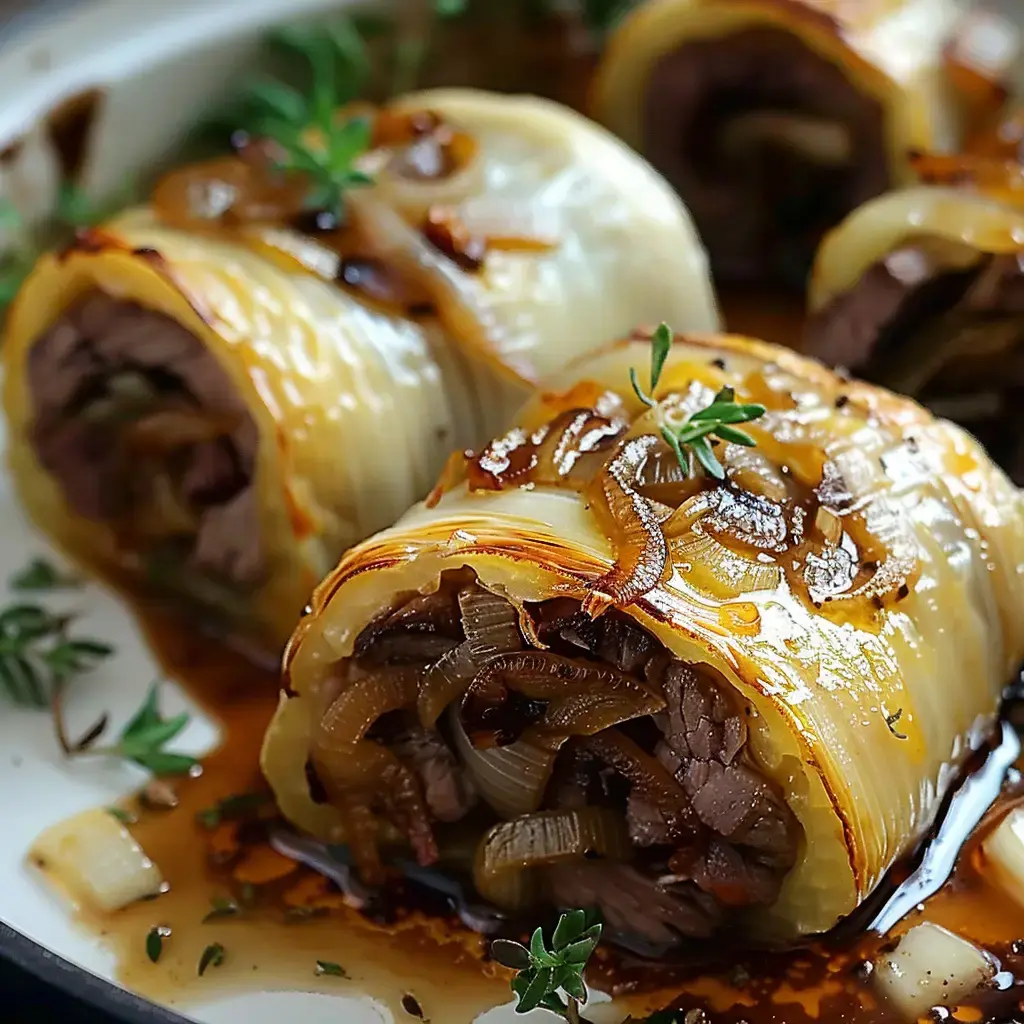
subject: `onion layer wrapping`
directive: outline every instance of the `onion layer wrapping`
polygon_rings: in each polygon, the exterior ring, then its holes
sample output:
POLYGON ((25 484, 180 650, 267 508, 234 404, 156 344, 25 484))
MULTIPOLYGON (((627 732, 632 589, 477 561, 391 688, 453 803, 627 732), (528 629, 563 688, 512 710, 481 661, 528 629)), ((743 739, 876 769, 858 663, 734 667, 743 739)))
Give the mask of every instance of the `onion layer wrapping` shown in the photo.
POLYGON ((43 256, 10 311, 3 348, 12 473, 33 518, 74 555, 95 567, 163 581, 275 654, 281 649, 311 589, 347 546, 389 523, 426 492, 449 451, 484 441, 522 399, 529 383, 642 316, 666 317, 698 329, 714 329, 717 315, 703 256, 686 211, 647 165, 599 127, 547 101, 454 90, 409 96, 376 116, 376 146, 358 159, 378 184, 348 197, 349 220, 340 228, 316 226, 302 212, 302 182, 272 177, 251 151, 174 171, 157 186, 152 203, 82 235, 67 251, 43 256), (425 174, 399 129, 418 117, 427 125, 448 125, 460 165, 445 178, 425 174), (641 265, 620 255, 642 245, 651 257, 641 265))
MULTIPOLYGON (((600 587, 636 560, 629 533, 590 506, 591 482, 608 472, 626 436, 645 436, 650 412, 629 389, 629 368, 646 366, 650 347, 638 337, 601 351, 557 376, 522 410, 505 441, 504 479, 491 446, 460 475, 449 473, 444 492, 348 554, 320 586, 285 655, 289 694, 265 740, 261 766, 296 826, 337 838, 350 828, 344 807, 301 796, 309 752, 342 671, 419 671, 423 687, 438 653, 464 642, 458 594, 485 590, 519 612, 521 651, 487 654, 450 708, 461 729, 453 739, 445 717, 425 729, 411 693, 404 714, 380 719, 370 738, 420 773, 431 829, 472 828, 498 836, 545 835, 544 814, 566 822, 581 807, 599 808, 625 822, 630 849, 558 850, 551 861, 534 841, 518 875, 502 869, 498 898, 600 908, 633 948, 665 949, 680 939, 735 926, 776 942, 826 930, 857 907, 891 866, 925 835, 961 765, 992 731, 1003 686, 1024 655, 1024 520, 1020 495, 967 434, 888 392, 833 375, 818 364, 764 344, 736 337, 677 338, 658 387, 659 401, 684 403, 727 386, 768 410, 748 427, 756 449, 716 448, 727 475, 723 482, 637 467, 630 489, 649 505, 667 548, 667 572, 647 574, 634 563, 636 587, 607 593, 597 618, 586 613, 600 587), (523 774, 521 794, 485 782, 490 811, 464 799, 461 751, 470 742, 480 753, 556 736, 554 765, 523 774), (570 431, 583 407, 610 437, 558 477, 544 461, 554 428, 570 431), (592 729, 551 710, 586 687, 587 673, 615 699, 592 729), (708 549, 680 541, 700 535, 730 553, 708 573, 691 563, 708 549), (423 655, 422 636, 434 638, 432 653, 423 655)), ((381 827, 404 828, 385 798, 369 808, 381 827)))

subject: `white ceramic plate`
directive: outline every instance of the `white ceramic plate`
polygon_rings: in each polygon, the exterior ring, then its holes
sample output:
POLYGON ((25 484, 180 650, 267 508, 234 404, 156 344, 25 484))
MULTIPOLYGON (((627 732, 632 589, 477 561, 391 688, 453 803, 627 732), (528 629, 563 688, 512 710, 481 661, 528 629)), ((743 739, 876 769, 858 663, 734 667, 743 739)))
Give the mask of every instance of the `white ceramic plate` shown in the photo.
MULTIPOLYGON (((262 34, 270 25, 344 7, 344 0, 178 0, 171 2, 112 0, 76 4, 60 0, 16 18, 17 32, 0 36, 0 150, 14 140, 25 139, 14 160, 0 161, 0 196, 11 199, 28 220, 44 218, 54 205, 58 179, 56 158, 37 122, 62 99, 98 86, 106 93, 93 130, 82 184, 95 199, 114 193, 133 172, 159 162, 197 119, 225 94, 236 75, 254 60, 262 34)), ((130 1024, 181 1024, 185 1018, 127 992, 114 983, 115 957, 94 935, 75 924, 67 905, 26 866, 25 855, 40 830, 84 809, 107 805, 139 788, 146 776, 130 766, 100 760, 68 763, 59 752, 48 713, 4 707, 0 711, 0 818, 5 828, 0 850, 0 954, 130 1024)), ((74 688, 66 711, 71 732, 87 727, 103 711, 111 711, 111 732, 116 732, 138 706, 146 685, 159 671, 128 611, 109 590, 94 584, 69 594, 62 606, 82 613, 79 632, 109 640, 118 648, 114 659, 74 688)), ((252 1024, 276 1024, 287 1016, 311 1024, 374 1024, 391 1019, 390 1012, 363 999, 298 992, 269 993, 257 990, 183 1008, 193 1020, 213 1024, 245 1019, 252 1024)), ((6 581, 33 554, 50 555, 44 542, 24 519, 7 477, 0 469, 0 581, 6 581)), ((166 713, 189 710, 192 721, 174 746, 199 756, 217 746, 219 729, 171 680, 162 688, 161 701, 166 713)), ((483 1016, 490 1024, 514 1019, 506 1006, 483 1016)), ((12 9, 0 0, 0 32, 12 9)), ((444 1020, 443 1008, 436 1008, 434 1020, 444 1020)), ((0 250, 14 240, 0 238, 0 250)))

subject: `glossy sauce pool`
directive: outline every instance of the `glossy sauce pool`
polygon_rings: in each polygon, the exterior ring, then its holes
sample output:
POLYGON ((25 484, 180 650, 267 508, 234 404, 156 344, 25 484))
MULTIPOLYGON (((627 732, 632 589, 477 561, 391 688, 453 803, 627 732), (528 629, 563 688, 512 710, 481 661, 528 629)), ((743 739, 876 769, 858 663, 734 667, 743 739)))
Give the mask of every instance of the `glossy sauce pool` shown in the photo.
MULTIPOLYGON (((225 798, 263 790, 257 767, 262 736, 277 703, 277 676, 187 629, 166 614, 135 607, 157 659, 220 724, 224 738, 221 748, 203 760, 202 775, 174 783, 179 802, 173 810, 129 806, 139 819, 129 828, 169 883, 168 892, 110 915, 81 914, 82 923, 114 949, 121 983, 162 1004, 182 1009, 241 990, 298 990, 374 997, 391 1009, 396 1021, 425 1019, 446 1024, 468 1024, 481 1012, 509 1001, 508 974, 486 959, 486 941, 450 919, 399 909, 386 924, 374 923, 346 905, 340 893, 312 870, 285 860, 262 841, 259 807, 245 820, 206 827, 198 818, 225 798), (197 967, 205 949, 214 942, 224 946, 224 962, 199 976, 197 967), (147 936, 156 926, 170 930, 156 964, 147 956, 147 936), (317 960, 339 964, 347 977, 316 974, 317 960), (237 912, 206 919, 217 900, 235 902, 237 912)), ((986 821, 962 849, 952 876, 947 863, 929 887, 913 889, 914 878, 904 886, 899 922, 885 938, 865 931, 896 885, 873 901, 847 937, 784 955, 715 952, 716 961, 664 967, 622 957, 606 946, 600 947, 587 973, 592 985, 617 993, 621 1014, 639 1017, 667 1006, 680 1007, 687 1024, 802 1024, 813 1021, 853 1024, 896 1024, 900 1019, 876 999, 866 964, 901 931, 925 919, 937 922, 993 951, 1001 960, 1000 989, 985 993, 984 1008, 966 1007, 937 1018, 968 1024, 1024 1018, 1024 994, 1012 980, 1024 976, 1024 911, 984 881, 978 835, 1012 805, 1024 801, 1024 790, 1012 774, 986 821)), ((750 302, 728 297, 723 303, 730 329, 797 347, 801 324, 800 310, 788 300, 750 302)), ((1003 778, 1008 746, 990 754, 989 768, 972 776, 980 784, 962 789, 957 811, 972 823, 982 816, 1003 778)), ((934 850, 951 854, 964 842, 961 834, 943 835, 934 850)))

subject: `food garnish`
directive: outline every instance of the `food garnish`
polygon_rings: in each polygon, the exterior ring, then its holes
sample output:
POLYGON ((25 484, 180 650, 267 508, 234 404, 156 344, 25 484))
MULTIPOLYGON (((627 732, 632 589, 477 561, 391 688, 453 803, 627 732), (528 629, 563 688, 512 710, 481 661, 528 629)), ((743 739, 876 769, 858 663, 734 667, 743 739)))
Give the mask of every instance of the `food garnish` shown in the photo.
POLYGON ((113 654, 114 647, 93 638, 68 635, 74 616, 54 613, 38 605, 15 603, 0 612, 0 684, 15 705, 42 708, 47 707, 57 689, 70 680, 94 668, 99 662, 113 654))
POLYGON ((162 955, 164 940, 170 937, 171 933, 171 929, 166 926, 154 926, 148 933, 146 937, 145 944, 147 956, 152 963, 157 963, 162 955))
POLYGON ((207 946, 204 950, 200 958, 197 969, 198 976, 202 977, 210 966, 217 967, 221 966, 224 960, 225 952, 224 946, 220 943, 214 943, 207 946))
POLYGON ((54 713, 59 742, 67 756, 96 755, 112 757, 132 762, 158 775, 172 775, 189 774, 199 761, 193 756, 164 750, 165 746, 186 727, 191 717, 185 711, 170 718, 164 718, 158 707, 158 683, 154 683, 141 707, 123 729, 115 743, 99 746, 94 745, 108 725, 108 717, 105 713, 81 739, 72 743, 66 738, 60 713, 59 698, 54 701, 54 713))
POLYGON ((580 1007, 587 1002, 588 994, 583 972, 600 938, 602 926, 599 922, 590 922, 585 911, 577 909, 562 914, 553 932, 550 947, 545 944, 543 929, 539 927, 534 931, 528 947, 512 940, 500 939, 493 941, 490 948, 494 961, 518 973, 509 984, 518 997, 516 1013, 526 1013, 538 1007, 551 1011, 571 1024, 581 1024, 580 1007))
POLYGON ((126 809, 114 806, 106 807, 107 812, 119 822, 124 825, 130 825, 138 823, 138 817, 126 809))
POLYGON ((658 418, 660 434, 676 455, 681 467, 688 476, 694 475, 694 458, 711 477, 720 480, 725 479, 725 471, 714 452, 711 437, 752 448, 757 444, 752 437, 733 425, 753 421, 764 415, 766 407, 755 403, 743 404, 735 402, 735 391, 730 387, 723 387, 708 406, 692 414, 680 425, 668 424, 660 414, 659 402, 653 397, 672 344, 672 331, 664 322, 654 331, 651 340, 650 392, 644 392, 639 383, 635 368, 630 368, 630 379, 634 392, 643 403, 653 409, 658 418))
POLYGON ((335 962, 320 960, 316 960, 315 972, 316 976, 329 976, 348 979, 349 975, 341 965, 335 962))
POLYGON ((358 96, 370 71, 362 39, 349 19, 339 19, 327 25, 311 27, 291 27, 278 30, 270 38, 273 43, 303 57, 312 71, 312 81, 308 93, 271 78, 260 78, 250 83, 235 127, 277 144, 270 160, 277 170, 303 173, 309 182, 306 207, 327 212, 339 220, 343 217, 345 192, 372 184, 372 178, 355 167, 355 160, 369 149, 373 126, 368 116, 343 117, 338 110, 358 96))
POLYGON ((246 816, 273 802, 273 796, 267 792, 249 792, 226 797, 213 806, 199 811, 196 816, 198 821, 204 828, 212 830, 225 821, 238 819, 246 816))
POLYGON ((76 575, 62 571, 45 558, 37 556, 33 558, 23 569, 11 576, 9 583, 13 590, 34 591, 74 588, 81 587, 82 579, 76 575))
POLYGON ((241 913, 241 908, 239 904, 232 899, 221 897, 214 897, 211 901, 211 909, 203 918, 203 923, 222 918, 227 917, 235 916, 241 913))

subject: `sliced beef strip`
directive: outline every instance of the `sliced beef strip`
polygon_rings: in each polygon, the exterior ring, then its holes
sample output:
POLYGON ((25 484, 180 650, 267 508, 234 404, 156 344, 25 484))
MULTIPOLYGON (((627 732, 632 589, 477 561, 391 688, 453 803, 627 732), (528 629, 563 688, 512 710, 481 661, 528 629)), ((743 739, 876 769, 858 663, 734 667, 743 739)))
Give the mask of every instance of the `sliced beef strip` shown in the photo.
POLYGON ((880 103, 855 88, 840 67, 810 50, 795 36, 779 29, 763 27, 741 30, 725 37, 690 41, 663 57, 650 74, 643 113, 645 153, 681 194, 694 217, 718 279, 741 283, 768 282, 801 287, 821 235, 863 202, 888 190, 890 179, 887 163, 884 113, 880 103), (742 161, 723 149, 723 135, 735 118, 759 111, 817 118, 841 125, 848 134, 852 161, 828 166, 772 142, 742 161))
POLYGON ((983 256, 965 246, 931 237, 911 239, 868 268, 854 287, 839 295, 808 320, 802 349, 827 363, 844 366, 868 380, 901 388, 903 376, 893 371, 894 364, 934 357, 936 343, 956 352, 945 361, 939 358, 911 394, 939 414, 956 420, 978 437, 1018 484, 1024 484, 1024 432, 1018 429, 1016 413, 1024 392, 1024 261, 1017 255, 983 256))
POLYGON ((722 907, 693 884, 685 882, 666 885, 628 864, 583 861, 554 865, 544 870, 547 887, 552 903, 561 908, 600 908, 605 928, 624 937, 639 938, 654 947, 661 947, 666 951, 678 945, 680 936, 709 937, 723 919, 722 907))
POLYGON ((424 796, 434 818, 442 822, 455 822, 465 816, 474 805, 477 797, 469 778, 439 734, 415 726, 388 745, 397 755, 414 769, 422 784, 424 796))
MULTIPOLYGON (((703 850, 675 868, 686 870, 702 890, 713 894, 725 905, 768 904, 775 899, 786 873, 795 864, 797 824, 787 805, 761 775, 739 759, 748 734, 743 716, 732 707, 722 687, 701 671, 677 661, 666 668, 662 683, 668 709, 660 719, 665 737, 655 753, 684 788, 700 821, 708 828, 711 837, 703 850)), ((653 809, 631 796, 629 808, 630 832, 638 844, 651 846, 668 840, 653 809)))
POLYGON ((28 383, 36 415, 31 439, 41 464, 59 481, 68 505, 81 517, 124 525, 127 538, 133 506, 145 497, 149 481, 140 461, 123 443, 124 423, 146 417, 147 409, 143 398, 134 414, 119 422, 96 415, 97 403, 107 402, 117 382, 133 376, 160 402, 221 417, 236 425, 230 434, 185 446, 169 456, 166 465, 175 477, 179 498, 190 506, 198 522, 186 563, 198 573, 215 575, 232 584, 251 585, 261 580, 266 567, 253 482, 257 445, 256 426, 225 372, 199 340, 171 318, 95 291, 76 304, 33 345, 28 358, 28 383))

